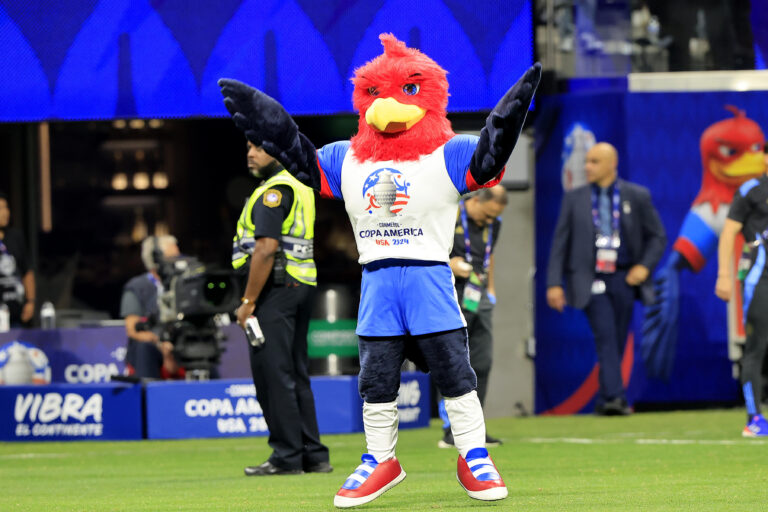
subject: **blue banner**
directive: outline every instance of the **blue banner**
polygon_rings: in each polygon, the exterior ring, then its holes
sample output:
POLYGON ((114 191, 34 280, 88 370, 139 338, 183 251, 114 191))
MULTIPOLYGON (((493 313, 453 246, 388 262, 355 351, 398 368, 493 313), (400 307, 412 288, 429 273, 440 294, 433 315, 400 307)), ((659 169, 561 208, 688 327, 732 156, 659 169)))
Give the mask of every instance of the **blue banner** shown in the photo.
POLYGON ((121 440, 142 439, 141 387, 121 384, 101 384, 95 385, 4 386, 0 386, 0 440, 10 441, 121 440))
MULTIPOLYGON (((124 373, 127 338, 123 326, 117 327, 104 327, 44 330, 36 329, 16 329, 0 334, 0 347, 8 342, 16 340, 30 344, 41 350, 47 358, 51 371, 51 383, 92 383, 109 382, 111 375, 120 375, 124 373)), ((222 329, 227 338, 224 344, 225 351, 222 355, 219 370, 221 378, 241 378, 250 376, 247 341, 241 328, 235 325, 229 325, 222 329)))
MULTIPOLYGON (((261 407, 257 401, 255 388, 251 380, 220 380, 207 382, 155 382, 147 384, 146 391, 147 438, 155 439, 261 436, 267 435, 268 429, 261 407)), ((358 380, 356 376, 339 376, 335 377, 312 377, 311 382, 320 434, 363 432, 362 401, 358 392, 358 380)), ((401 385, 398 400, 398 409, 400 417, 400 428, 426 427, 429 423, 429 376, 419 373, 404 373, 401 377, 401 385)))
POLYGON ((356 68, 383 52, 377 35, 390 31, 410 46, 420 48, 449 72, 451 98, 448 107, 451 112, 490 109, 533 61, 532 0, 485 1, 479 6, 458 0, 337 0, 318 2, 307 0, 168 0, 44 0, 32 1, 3 1, 0 7, 0 54, 5 55, 0 76, 0 121, 27 121, 51 119, 108 119, 118 117, 226 116, 216 80, 221 77, 235 78, 250 83, 279 100, 293 114, 327 114, 352 111, 350 78, 356 68))
POLYGON ((399 418, 399 425, 401 429, 425 427, 429 426, 430 410, 430 381, 428 375, 420 372, 410 372, 401 374, 401 383, 397 401, 399 418))

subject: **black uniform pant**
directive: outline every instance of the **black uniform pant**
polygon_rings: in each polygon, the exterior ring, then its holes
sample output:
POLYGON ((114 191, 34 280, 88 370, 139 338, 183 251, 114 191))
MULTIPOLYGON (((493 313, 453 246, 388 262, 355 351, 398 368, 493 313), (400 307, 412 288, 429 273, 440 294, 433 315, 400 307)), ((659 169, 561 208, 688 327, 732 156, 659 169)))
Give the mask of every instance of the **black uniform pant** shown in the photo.
POLYGON ((256 314, 265 338, 265 343, 261 348, 255 349, 249 345, 251 367, 258 400, 261 406, 269 431, 269 445, 273 451, 269 459, 272 464, 284 469, 302 469, 329 460, 328 449, 320 441, 315 407, 308 370, 307 335, 315 287, 299 284, 271 288, 262 292, 256 307, 256 314))
POLYGON ((481 403, 484 407, 492 363, 493 346, 492 325, 493 308, 481 308, 474 312, 463 311, 467 326, 469 342, 470 363, 477 377, 477 393, 481 403))
POLYGON ((634 289, 625 282, 627 271, 618 271, 613 274, 602 274, 597 277, 605 283, 605 291, 601 293, 593 293, 585 311, 594 337, 599 365, 599 389, 600 395, 597 402, 601 404, 617 398, 625 399, 625 393, 621 373, 621 362, 633 309, 635 293, 634 289))
POLYGON ((753 267, 743 286, 744 300, 746 308, 745 323, 746 341, 741 361, 741 381, 749 420, 753 415, 760 414, 762 377, 761 370, 768 346, 768 273, 764 261, 760 267, 753 267))

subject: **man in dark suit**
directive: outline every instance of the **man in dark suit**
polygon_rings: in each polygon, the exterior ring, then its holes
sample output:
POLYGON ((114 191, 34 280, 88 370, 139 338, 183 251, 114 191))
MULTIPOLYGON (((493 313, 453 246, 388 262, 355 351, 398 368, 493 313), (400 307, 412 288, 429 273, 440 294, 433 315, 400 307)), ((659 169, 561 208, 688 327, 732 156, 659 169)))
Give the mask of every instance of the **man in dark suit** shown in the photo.
POLYGON ((594 336, 600 369, 599 376, 600 393, 595 410, 597 414, 625 415, 630 413, 621 376, 620 363, 631 318, 634 300, 639 295, 647 305, 653 298, 653 289, 648 277, 666 249, 666 233, 646 188, 617 178, 618 154, 612 145, 602 142, 593 146, 587 153, 585 168, 589 184, 567 192, 564 197, 552 244, 547 277, 547 304, 561 313, 566 304, 585 311, 594 336), (563 290, 563 277, 567 286, 563 290))

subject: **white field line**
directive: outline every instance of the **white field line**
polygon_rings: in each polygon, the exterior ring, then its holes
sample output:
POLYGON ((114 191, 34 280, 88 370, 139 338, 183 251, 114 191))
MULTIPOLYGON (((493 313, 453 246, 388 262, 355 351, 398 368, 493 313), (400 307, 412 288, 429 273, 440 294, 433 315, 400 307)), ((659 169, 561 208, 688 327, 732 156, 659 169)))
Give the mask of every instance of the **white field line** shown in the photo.
POLYGON ((32 459, 36 459, 61 458, 70 457, 76 454, 73 453, 18 453, 14 454, 10 454, 0 455, 0 460, 32 459))
POLYGON ((99 456, 113 456, 136 455, 138 453, 126 450, 115 450, 117 451, 103 452, 98 452, 94 451, 82 452, 77 451, 67 452, 35 453, 34 452, 22 453, 0 454, 0 460, 13 460, 36 459, 48 459, 74 457, 99 456))
POLYGON ((762 445, 767 444, 766 440, 760 439, 708 440, 704 439, 697 440, 695 439, 655 439, 651 438, 645 439, 608 439, 576 438, 562 437, 548 438, 536 437, 534 438, 522 438, 523 442, 542 444, 627 444, 650 445, 751 445, 755 444, 762 445))

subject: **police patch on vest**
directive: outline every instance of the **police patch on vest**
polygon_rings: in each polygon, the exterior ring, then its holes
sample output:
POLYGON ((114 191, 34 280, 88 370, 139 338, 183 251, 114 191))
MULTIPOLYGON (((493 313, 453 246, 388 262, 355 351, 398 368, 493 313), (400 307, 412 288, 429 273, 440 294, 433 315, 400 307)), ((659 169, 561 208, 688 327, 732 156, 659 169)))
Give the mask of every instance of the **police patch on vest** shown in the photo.
POLYGON ((282 193, 278 190, 274 189, 269 189, 263 193, 263 202, 265 206, 273 208, 279 206, 281 202, 282 197, 282 193))

